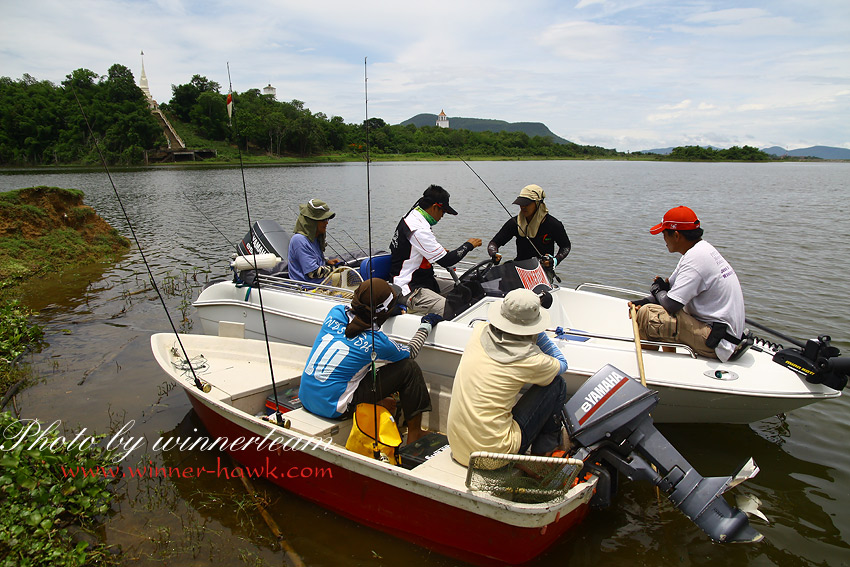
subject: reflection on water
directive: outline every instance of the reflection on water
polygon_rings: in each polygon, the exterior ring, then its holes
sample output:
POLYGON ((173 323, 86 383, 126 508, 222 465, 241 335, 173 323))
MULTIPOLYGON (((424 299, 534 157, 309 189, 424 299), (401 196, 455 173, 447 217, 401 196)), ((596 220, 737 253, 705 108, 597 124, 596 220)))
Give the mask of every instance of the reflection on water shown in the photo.
MULTIPOLYGON (((472 166, 508 207, 522 186, 534 182, 545 188, 550 212, 565 223, 574 251, 558 270, 566 286, 588 281, 644 290, 655 275, 669 275, 677 261, 648 230, 669 207, 684 203, 698 211, 709 239, 731 263, 742 281, 749 317, 801 339, 829 333, 844 353, 850 352, 849 309, 845 263, 850 254, 850 231, 843 205, 850 164, 710 164, 590 162, 472 162, 472 166)), ((850 460, 845 441, 850 433, 850 401, 843 397, 747 426, 661 426, 662 431, 703 475, 728 475, 752 455, 762 472, 741 489, 758 497, 771 524, 752 520, 767 540, 755 546, 715 545, 649 486, 624 483, 612 510, 597 511, 536 563, 540 565, 632 564, 657 565, 848 565, 850 460)), ((41 311, 50 346, 32 360, 44 379, 18 399, 24 415, 107 432, 116 420, 135 420, 132 431, 152 443, 163 436, 184 436, 197 426, 184 394, 166 389, 165 378, 153 361, 148 342, 150 333, 170 330, 136 249, 115 266, 92 266, 32 283, 24 290, 24 301, 41 311)), ((248 230, 239 169, 193 170, 154 168, 112 174, 158 282, 167 284, 166 304, 178 327, 192 324, 189 302, 207 280, 225 275, 231 244, 248 230)), ((240 482, 215 478, 125 481, 126 496, 105 529, 108 541, 122 545, 127 563, 186 565, 210 562, 238 565, 280 564, 281 558, 267 529, 251 509, 240 482)), ((431 182, 448 188, 457 217, 446 217, 434 228, 439 240, 451 249, 473 235, 487 242, 508 216, 500 205, 463 163, 376 163, 370 170, 373 248, 386 248, 396 223, 431 182)), ((366 171, 362 163, 321 166, 250 168, 245 173, 253 220, 272 217, 288 229, 294 225, 298 203, 319 196, 338 214, 329 227, 332 248, 351 249, 366 241, 366 171)), ((370 530, 258 481, 256 488, 268 498, 272 515, 307 565, 365 563, 452 565, 456 562, 370 530)), ((130 234, 104 173, 38 172, 28 175, 0 174, 0 191, 43 184, 84 190, 87 202, 125 235, 130 234)), ((217 455, 201 451, 133 455, 132 459, 186 466, 211 466, 217 455)), ((484 258, 484 246, 470 254, 473 262, 484 258)))

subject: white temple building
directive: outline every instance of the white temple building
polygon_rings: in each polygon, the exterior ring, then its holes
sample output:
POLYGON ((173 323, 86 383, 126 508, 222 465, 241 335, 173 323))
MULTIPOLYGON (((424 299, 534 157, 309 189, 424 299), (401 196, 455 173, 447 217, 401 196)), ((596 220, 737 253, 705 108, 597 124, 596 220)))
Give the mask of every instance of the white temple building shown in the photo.
POLYGON ((437 118, 436 125, 441 128, 449 128, 449 121, 446 115, 442 109, 437 118))
POLYGON ((152 97, 149 87, 148 80, 146 76, 144 65, 144 53, 145 52, 141 51, 142 63, 140 80, 139 85, 145 96, 148 102, 149 108, 153 109, 157 107, 157 104, 152 97))

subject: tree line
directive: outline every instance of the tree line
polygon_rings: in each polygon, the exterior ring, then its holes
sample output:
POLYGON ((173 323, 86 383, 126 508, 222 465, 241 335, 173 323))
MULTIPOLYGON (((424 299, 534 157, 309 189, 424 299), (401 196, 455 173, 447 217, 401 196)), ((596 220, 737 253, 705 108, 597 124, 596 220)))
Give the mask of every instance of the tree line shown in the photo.
MULTIPOLYGON (((363 155, 367 147, 372 154, 447 157, 503 157, 584 158, 625 156, 616 150, 570 143, 560 144, 545 136, 531 136, 522 132, 474 132, 462 129, 445 129, 434 126, 390 125, 378 117, 356 124, 345 123, 342 117, 310 112, 301 100, 279 101, 255 88, 232 94, 234 105, 232 123, 227 112, 227 96, 217 82, 195 74, 188 83, 172 86, 172 98, 159 106, 179 130, 186 128, 204 140, 222 142, 249 153, 272 156, 363 155)), ((104 77, 86 69, 75 70, 59 86, 25 75, 19 81, 0 76, 0 165, 94 164, 100 161, 95 141, 109 164, 131 165, 144 163, 148 152, 167 145, 160 126, 151 113, 146 98, 127 67, 115 63, 104 77), (92 131, 86 124, 79 107, 83 107, 92 131)), ((687 160, 768 160, 770 156, 748 146, 723 150, 690 146, 675 148, 668 158, 687 160)))
POLYGON ((132 72, 123 65, 116 64, 109 68, 107 75, 101 76, 87 69, 79 69, 68 75, 60 86, 47 81, 39 81, 26 73, 19 81, 0 76, 0 165, 94 164, 100 162, 97 145, 110 164, 143 164, 145 151, 165 143, 162 130, 148 108, 145 96, 135 82, 132 72), (91 129, 86 125, 86 116, 91 129), (85 118, 80 108, 85 110, 85 118))

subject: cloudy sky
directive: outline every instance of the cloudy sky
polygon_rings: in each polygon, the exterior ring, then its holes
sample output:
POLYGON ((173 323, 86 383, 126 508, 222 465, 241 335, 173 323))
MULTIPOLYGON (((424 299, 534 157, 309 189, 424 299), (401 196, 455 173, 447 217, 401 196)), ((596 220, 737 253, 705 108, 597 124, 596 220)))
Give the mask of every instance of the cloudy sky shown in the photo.
POLYGON ((364 117, 364 58, 368 58, 369 114, 395 124, 420 113, 446 112, 448 116, 543 122, 556 134, 575 142, 628 151, 690 144, 780 146, 790 149, 821 144, 850 148, 850 0, 736 0, 432 0, 428 2, 263 0, 246 1, 140 0, 3 0, 0 22, 0 75, 18 79, 25 73, 58 83, 74 69, 86 68, 103 75, 116 62, 141 75, 141 50, 154 99, 167 103, 173 85, 186 83, 197 73, 228 87, 227 62, 235 92, 275 85, 278 100, 301 99, 310 110, 358 123, 364 117))

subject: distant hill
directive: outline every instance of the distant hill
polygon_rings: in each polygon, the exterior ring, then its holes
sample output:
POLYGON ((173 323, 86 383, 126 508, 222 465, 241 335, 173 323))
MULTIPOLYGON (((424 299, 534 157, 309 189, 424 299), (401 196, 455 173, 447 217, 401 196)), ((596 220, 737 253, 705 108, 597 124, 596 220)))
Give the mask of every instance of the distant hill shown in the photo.
MULTIPOLYGON (((537 122, 519 122, 511 123, 501 120, 455 117, 449 117, 450 129, 464 129, 475 132, 489 131, 494 132, 504 131, 511 132, 523 132, 531 137, 536 136, 549 137, 554 143, 563 144, 572 143, 556 135, 550 131, 545 124, 537 122)), ((422 113, 400 123, 403 126, 413 123, 417 128, 425 126, 436 126, 437 115, 422 113)))
MULTIPOLYGON (((828 160, 850 160, 850 149, 824 146, 815 146, 793 150, 787 150, 777 146, 760 149, 765 153, 779 157, 785 156, 798 157, 813 157, 828 160)), ((639 153, 668 155, 673 151, 674 147, 643 150, 639 153)), ((716 150, 725 149, 713 146, 702 146, 716 150)))
MULTIPOLYGON (((676 147, 670 147, 666 148, 661 148, 646 150, 642 150, 638 153, 651 154, 668 155, 672 153, 672 151, 676 147)), ((725 148, 716 147, 708 145, 710 146, 702 146, 700 147, 709 148, 715 150, 720 150, 725 148)))
POLYGON ((769 154, 781 157, 785 155, 795 157, 812 157, 829 160, 850 160, 850 149, 824 146, 815 146, 791 150, 787 150, 777 146, 767 148, 761 150, 769 154))

